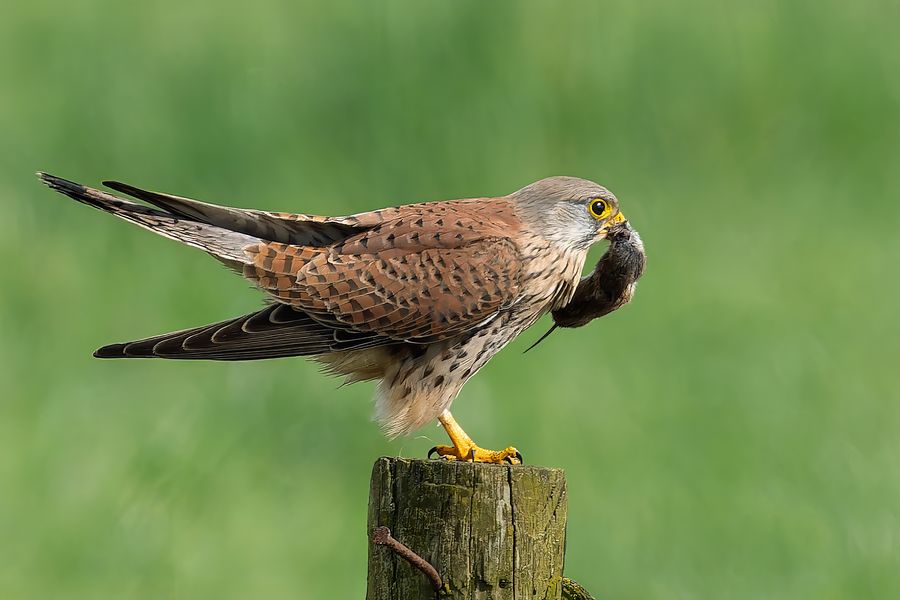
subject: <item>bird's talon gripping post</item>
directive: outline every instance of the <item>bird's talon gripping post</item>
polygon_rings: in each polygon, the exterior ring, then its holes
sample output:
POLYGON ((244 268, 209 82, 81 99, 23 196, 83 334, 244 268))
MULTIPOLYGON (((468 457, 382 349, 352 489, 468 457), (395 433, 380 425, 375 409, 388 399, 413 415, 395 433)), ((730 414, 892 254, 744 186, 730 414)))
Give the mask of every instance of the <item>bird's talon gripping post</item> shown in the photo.
POLYGON ((507 456, 506 459, 509 464, 523 464, 524 460, 520 452, 516 450, 513 455, 507 456))
POLYGON ((501 451, 486 450, 476 445, 470 437, 466 434, 448 411, 444 411, 439 417, 440 422, 447 432, 453 444, 452 446, 434 446, 428 453, 428 458, 435 454, 446 460, 455 460, 499 464, 522 464, 522 454, 514 447, 508 447, 501 451))
POLYGON ((474 445, 462 451, 453 446, 437 446, 429 450, 428 456, 429 460, 435 453, 440 459, 454 461, 474 462, 515 465, 523 463, 522 455, 515 448, 511 447, 499 451, 487 450, 474 445))
POLYGON ((457 460, 456 450, 453 446, 436 446, 431 448, 428 453, 427 458, 431 459, 433 455, 437 455, 438 459, 451 460, 457 460))

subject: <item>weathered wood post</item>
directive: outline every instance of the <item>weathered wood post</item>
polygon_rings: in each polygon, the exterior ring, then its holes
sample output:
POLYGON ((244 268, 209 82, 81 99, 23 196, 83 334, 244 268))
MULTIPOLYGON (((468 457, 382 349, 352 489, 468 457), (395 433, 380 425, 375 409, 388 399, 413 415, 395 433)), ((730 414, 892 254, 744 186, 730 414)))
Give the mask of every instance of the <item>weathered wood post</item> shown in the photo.
MULTIPOLYGON (((382 457, 374 465, 371 482, 368 519, 370 539, 375 528, 388 526, 393 537, 434 566, 444 581, 444 593, 456 600, 561 599, 567 504, 565 476, 562 470, 519 465, 511 466, 466 463, 441 460, 416 460, 382 457)), ((427 578, 388 547, 369 542, 367 600, 430 600, 436 595, 427 578)))

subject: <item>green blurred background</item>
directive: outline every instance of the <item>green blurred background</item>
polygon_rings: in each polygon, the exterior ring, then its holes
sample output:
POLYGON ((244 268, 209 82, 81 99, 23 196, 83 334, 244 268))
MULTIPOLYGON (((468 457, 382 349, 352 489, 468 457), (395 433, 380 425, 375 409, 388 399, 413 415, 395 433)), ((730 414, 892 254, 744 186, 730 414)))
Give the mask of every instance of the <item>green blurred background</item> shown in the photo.
POLYGON ((226 318, 260 306, 260 296, 208 257, 86 208, 41 187, 32 173, 39 169, 91 184, 107 177, 228 205, 338 215, 405 202, 506 193, 544 176, 567 173, 596 180, 612 188, 647 244, 650 268, 632 305, 582 330, 557 332, 532 353, 521 355, 548 323, 527 332, 466 387, 453 412, 486 447, 516 443, 531 463, 566 468, 570 490, 567 572, 602 599, 900 598, 900 318, 900 209, 900 4, 886 1, 751 2, 306 2, 206 3, 37 0, 7 4, 0 25, 0 254, 5 257, 0 300, 0 598, 363 598, 365 582, 365 513, 370 468, 377 455, 421 456, 444 436, 436 426, 390 443, 370 420, 372 384, 342 388, 303 359, 240 364, 96 361, 89 354, 100 345, 226 318))

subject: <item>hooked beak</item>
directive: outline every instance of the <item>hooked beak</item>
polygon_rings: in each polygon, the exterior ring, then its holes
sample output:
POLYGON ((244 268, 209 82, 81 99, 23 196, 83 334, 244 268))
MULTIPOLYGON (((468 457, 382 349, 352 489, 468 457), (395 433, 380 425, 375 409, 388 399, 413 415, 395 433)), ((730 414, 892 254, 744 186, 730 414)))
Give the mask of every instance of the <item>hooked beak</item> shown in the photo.
POLYGON ((610 229, 617 225, 624 223, 627 223, 627 220, 623 213, 619 212, 605 223, 600 230, 600 239, 605 238, 610 229))

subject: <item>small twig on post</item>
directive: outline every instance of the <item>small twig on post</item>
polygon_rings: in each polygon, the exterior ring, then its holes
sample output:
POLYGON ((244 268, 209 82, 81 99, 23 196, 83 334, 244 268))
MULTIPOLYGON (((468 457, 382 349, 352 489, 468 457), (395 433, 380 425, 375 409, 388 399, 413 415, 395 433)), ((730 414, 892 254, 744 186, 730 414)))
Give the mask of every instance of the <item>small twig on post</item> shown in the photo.
POLYGON ((389 527, 380 526, 374 529, 372 538, 373 544, 386 546, 410 563, 414 567, 421 571, 429 580, 436 593, 439 592, 443 586, 442 578, 437 571, 431 564, 402 543, 392 537, 389 527))

